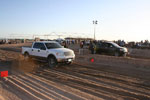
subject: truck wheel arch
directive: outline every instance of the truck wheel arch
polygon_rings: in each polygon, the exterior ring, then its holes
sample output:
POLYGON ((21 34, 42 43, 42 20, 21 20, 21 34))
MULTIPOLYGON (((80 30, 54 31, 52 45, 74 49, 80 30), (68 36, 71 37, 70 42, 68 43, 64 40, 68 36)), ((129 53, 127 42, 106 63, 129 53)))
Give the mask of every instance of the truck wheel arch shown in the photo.
POLYGON ((47 58, 47 61, 49 57, 54 57, 56 59, 55 55, 51 54, 49 54, 47 58))
POLYGON ((28 52, 25 52, 24 55, 24 60, 29 61, 31 60, 31 58, 28 52))
POLYGON ((24 56, 26 54, 30 55, 29 54, 26 50, 26 52, 24 52, 24 56))
POLYGON ((48 55, 47 60, 49 67, 52 68, 56 66, 57 66, 57 59, 56 58, 53 54, 49 54, 51 55, 48 55))

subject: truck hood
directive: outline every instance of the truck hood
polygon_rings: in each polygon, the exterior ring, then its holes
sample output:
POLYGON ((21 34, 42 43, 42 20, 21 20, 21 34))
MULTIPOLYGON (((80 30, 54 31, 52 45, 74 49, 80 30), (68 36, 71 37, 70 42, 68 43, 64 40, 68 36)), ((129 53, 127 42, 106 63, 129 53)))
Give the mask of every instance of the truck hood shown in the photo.
POLYGON ((128 49, 124 47, 120 47, 120 50, 121 48, 123 52, 128 52, 128 49))
POLYGON ((57 48, 55 49, 49 49, 50 51, 61 52, 73 52, 73 50, 65 48, 57 48))

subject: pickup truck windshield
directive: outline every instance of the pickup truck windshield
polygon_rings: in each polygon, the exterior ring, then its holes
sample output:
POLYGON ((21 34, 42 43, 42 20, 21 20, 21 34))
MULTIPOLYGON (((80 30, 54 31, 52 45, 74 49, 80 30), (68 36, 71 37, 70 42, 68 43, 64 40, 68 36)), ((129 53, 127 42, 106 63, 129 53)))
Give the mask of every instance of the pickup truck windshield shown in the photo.
POLYGON ((114 43, 112 43, 115 47, 120 48, 120 46, 118 44, 114 43))
POLYGON ((60 44, 56 43, 45 43, 45 44, 47 48, 47 49, 58 48, 62 48, 62 46, 60 44))

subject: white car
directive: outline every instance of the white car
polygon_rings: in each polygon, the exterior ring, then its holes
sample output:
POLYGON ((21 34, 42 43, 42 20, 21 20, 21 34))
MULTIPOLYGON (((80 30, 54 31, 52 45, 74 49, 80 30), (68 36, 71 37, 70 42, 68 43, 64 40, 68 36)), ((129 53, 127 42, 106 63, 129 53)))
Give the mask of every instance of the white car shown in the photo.
POLYGON ((65 62, 67 64, 71 64, 75 58, 75 55, 73 50, 62 47, 60 44, 54 41, 41 41, 37 42, 33 42, 32 47, 22 47, 22 54, 24 55, 25 59, 29 59, 30 57, 34 57, 34 58, 42 60, 46 60, 48 63, 50 67, 54 67, 58 64, 57 63, 61 62, 65 62))

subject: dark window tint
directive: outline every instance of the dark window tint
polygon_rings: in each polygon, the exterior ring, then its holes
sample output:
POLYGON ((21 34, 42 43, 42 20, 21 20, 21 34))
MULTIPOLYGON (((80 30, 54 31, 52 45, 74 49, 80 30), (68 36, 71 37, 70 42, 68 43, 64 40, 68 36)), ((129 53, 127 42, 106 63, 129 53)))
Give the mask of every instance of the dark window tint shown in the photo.
POLYGON ((45 47, 43 43, 35 43, 33 47, 34 48, 38 49, 43 48, 45 49, 45 47))
POLYGON ((114 43, 112 43, 113 46, 117 48, 121 48, 120 47, 118 44, 114 43))
POLYGON ((37 48, 38 50, 39 46, 39 43, 34 43, 34 44, 33 48, 37 48))
POLYGON ((102 47, 102 43, 99 43, 95 45, 99 48, 100 47, 102 47))
POLYGON ((109 46, 105 43, 101 43, 103 44, 100 46, 104 47, 108 47, 109 46))
POLYGON ((107 42, 107 47, 110 48, 114 47, 112 44, 108 43, 107 42))
POLYGON ((48 49, 57 48, 62 48, 62 46, 58 43, 45 43, 45 44, 48 49))

